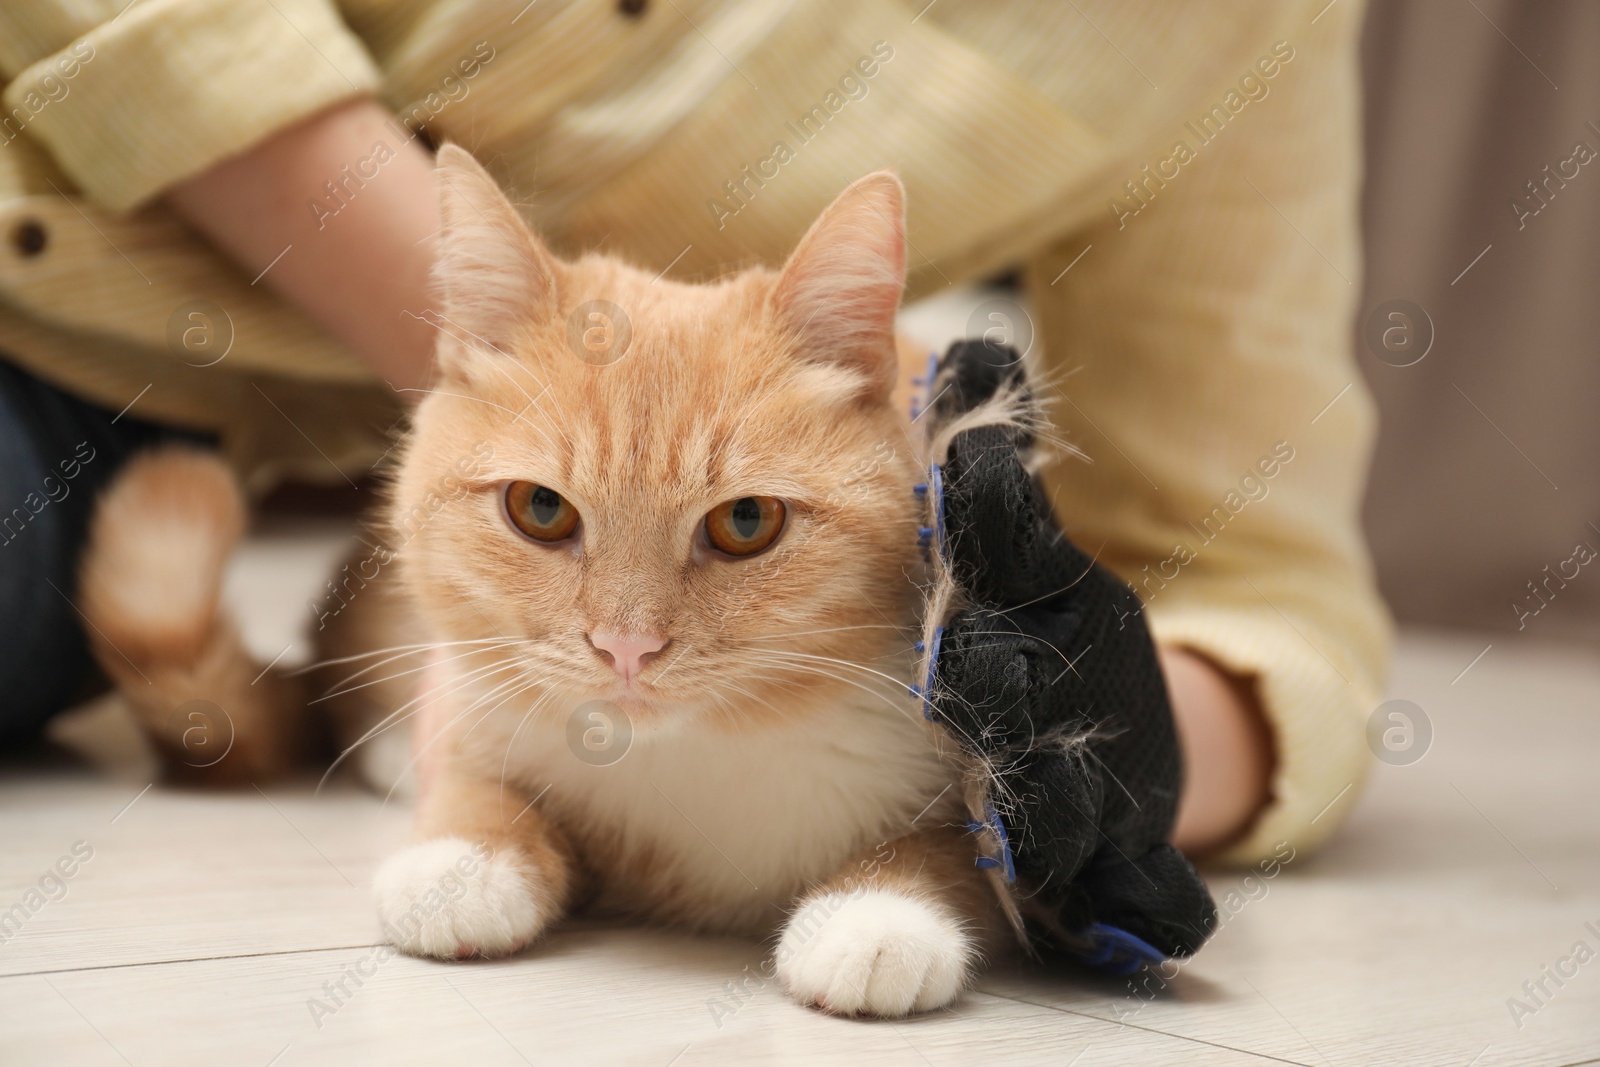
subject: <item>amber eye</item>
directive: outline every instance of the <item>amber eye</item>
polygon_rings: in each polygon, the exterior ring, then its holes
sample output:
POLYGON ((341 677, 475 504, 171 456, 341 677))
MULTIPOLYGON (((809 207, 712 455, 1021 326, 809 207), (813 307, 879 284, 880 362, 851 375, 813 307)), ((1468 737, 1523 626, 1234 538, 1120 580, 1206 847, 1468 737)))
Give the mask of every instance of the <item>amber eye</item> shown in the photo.
POLYGON ((514 527, 529 537, 542 542, 559 542, 573 535, 579 523, 579 513, 571 503, 551 489, 524 481, 510 481, 504 491, 504 504, 506 515, 514 527))
POLYGON ((711 545, 722 552, 735 556, 749 556, 764 550, 776 540, 784 525, 786 510, 784 504, 776 498, 751 496, 719 504, 708 513, 705 520, 706 535, 711 545))

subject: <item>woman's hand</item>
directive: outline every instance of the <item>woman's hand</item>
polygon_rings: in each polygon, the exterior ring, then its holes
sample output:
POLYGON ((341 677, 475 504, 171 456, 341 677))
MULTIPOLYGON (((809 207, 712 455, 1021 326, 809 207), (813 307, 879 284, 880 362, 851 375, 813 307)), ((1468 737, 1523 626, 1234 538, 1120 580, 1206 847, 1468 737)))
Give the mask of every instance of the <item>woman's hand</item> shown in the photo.
POLYGON ((1160 646, 1158 651, 1182 751, 1184 779, 1173 836, 1175 846, 1193 857, 1230 843, 1244 833, 1269 799, 1273 757, 1270 732, 1249 681, 1229 675, 1205 657, 1184 647, 1160 646))

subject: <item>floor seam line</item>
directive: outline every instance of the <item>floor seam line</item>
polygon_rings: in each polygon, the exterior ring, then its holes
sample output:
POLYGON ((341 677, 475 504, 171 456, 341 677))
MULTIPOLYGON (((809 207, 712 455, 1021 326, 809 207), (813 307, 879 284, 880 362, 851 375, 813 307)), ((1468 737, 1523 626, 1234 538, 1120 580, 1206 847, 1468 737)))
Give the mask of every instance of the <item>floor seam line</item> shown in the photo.
MULTIPOLYGON (((1269 1061, 1291 1065, 1291 1067, 1316 1067, 1303 1062, 1181 1034, 1176 1034, 1146 1026, 1108 1019, 1085 1012, 1037 1002, 1015 996, 974 988, 973 992, 1060 1013, 1101 1022, 1116 1027, 1121 1027, 1252 1056, 1269 1061)), ((1566 1067, 1583 1067, 1577 1064, 1566 1067)))
POLYGON ((10 978, 20 977, 149 967, 222 960, 253 959, 343 951, 356 949, 381 947, 384 943, 360 943, 360 944, 298 949, 279 950, 251 953, 242 953, 164 960, 157 960, 17 972, 0 975, 0 981, 10 978))

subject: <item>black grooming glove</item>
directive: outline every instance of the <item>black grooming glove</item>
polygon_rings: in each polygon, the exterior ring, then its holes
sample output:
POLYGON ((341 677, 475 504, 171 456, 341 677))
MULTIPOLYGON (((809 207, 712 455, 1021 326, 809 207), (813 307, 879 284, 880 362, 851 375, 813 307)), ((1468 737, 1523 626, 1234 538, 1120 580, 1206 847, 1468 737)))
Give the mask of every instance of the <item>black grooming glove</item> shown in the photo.
MULTIPOLYGON (((1162 672, 1136 596, 1128 586, 1071 542, 1055 524, 1045 494, 1023 465, 1032 440, 1015 426, 982 426, 955 435, 931 496, 937 540, 967 605, 944 624, 927 692, 929 714, 969 751, 987 760, 995 772, 992 807, 1012 854, 1019 893, 1047 909, 1060 947, 1092 956, 1106 926, 1131 934, 1166 956, 1186 956, 1197 950, 1215 926, 1216 908, 1191 865, 1168 843, 1181 785, 1180 754, 1162 672)), ((1002 389, 1027 389, 1020 362, 1012 350, 979 342, 958 342, 947 352, 938 369, 932 419, 943 425, 1002 389)))

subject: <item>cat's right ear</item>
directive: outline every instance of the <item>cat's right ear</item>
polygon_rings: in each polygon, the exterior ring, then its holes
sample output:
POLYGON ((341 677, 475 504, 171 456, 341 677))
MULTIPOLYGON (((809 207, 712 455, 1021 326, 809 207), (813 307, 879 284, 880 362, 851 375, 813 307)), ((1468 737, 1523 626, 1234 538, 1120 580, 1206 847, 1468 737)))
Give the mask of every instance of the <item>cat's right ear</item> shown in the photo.
POLYGON ((528 227, 495 181, 466 150, 448 143, 438 151, 436 168, 442 227, 438 237, 433 279, 441 330, 437 355, 443 372, 466 371, 472 361, 515 353, 521 333, 547 319, 557 311, 557 264, 545 245, 528 227))

